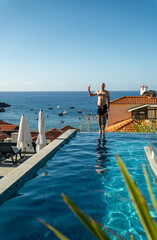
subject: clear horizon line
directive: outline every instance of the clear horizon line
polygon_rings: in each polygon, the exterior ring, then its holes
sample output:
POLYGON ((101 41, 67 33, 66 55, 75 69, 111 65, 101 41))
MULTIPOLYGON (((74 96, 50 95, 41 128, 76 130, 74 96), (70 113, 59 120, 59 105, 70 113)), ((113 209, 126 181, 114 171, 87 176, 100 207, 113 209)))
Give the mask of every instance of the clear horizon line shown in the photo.
MULTIPOLYGON (((65 90, 67 91, 63 90, 65 91, 61 90, 51 90, 53 91, 49 90, 44 90, 46 91, 38 90, 40 91, 36 90, 24 90, 26 91, 22 90, 17 90, 19 91, 0 91, 1 92, 88 92, 88 90, 65 90)), ((140 92, 140 90, 107 90, 110 92, 125 92, 123 91, 128 92, 140 92)), ((92 92, 95 91, 97 90, 92 90, 92 92)), ((156 89, 155 91, 157 91, 156 89)))

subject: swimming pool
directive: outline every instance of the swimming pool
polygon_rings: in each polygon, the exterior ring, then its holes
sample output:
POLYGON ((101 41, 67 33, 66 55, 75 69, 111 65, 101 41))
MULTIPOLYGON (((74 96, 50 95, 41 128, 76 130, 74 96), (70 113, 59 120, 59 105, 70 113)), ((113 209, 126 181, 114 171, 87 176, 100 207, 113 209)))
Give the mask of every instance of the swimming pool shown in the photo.
MULTIPOLYGON (((157 189, 156 180, 149 168, 147 160, 145 159, 144 146, 147 146, 149 141, 156 138, 154 134, 120 133, 106 133, 105 138, 99 138, 98 133, 77 133, 68 143, 58 150, 58 152, 49 160, 44 168, 39 170, 36 176, 25 184, 18 192, 17 196, 9 200, 0 206, 0 238, 4 240, 35 239, 58 239, 48 229, 36 220, 36 218, 41 218, 56 228, 72 240, 85 239, 95 239, 73 214, 62 200, 61 193, 65 193, 80 208, 87 214, 126 239, 129 239, 129 232, 133 233, 134 239, 146 239, 145 235, 129 197, 115 158, 115 153, 119 154, 133 178, 146 198, 151 208, 151 203, 148 194, 142 170, 142 163, 146 165, 154 193, 157 193, 157 189)), ((115 236, 110 239, 117 239, 115 236)), ((156 217, 153 212, 152 215, 156 217)))

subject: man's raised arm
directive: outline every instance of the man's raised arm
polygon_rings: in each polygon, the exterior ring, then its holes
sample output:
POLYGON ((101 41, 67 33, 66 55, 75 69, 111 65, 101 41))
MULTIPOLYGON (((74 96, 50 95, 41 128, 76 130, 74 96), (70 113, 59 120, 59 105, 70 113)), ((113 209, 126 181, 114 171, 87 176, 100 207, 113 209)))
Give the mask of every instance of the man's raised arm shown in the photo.
POLYGON ((91 93, 90 88, 92 86, 88 86, 88 92, 90 97, 96 96, 97 94, 97 92, 93 93, 91 93))

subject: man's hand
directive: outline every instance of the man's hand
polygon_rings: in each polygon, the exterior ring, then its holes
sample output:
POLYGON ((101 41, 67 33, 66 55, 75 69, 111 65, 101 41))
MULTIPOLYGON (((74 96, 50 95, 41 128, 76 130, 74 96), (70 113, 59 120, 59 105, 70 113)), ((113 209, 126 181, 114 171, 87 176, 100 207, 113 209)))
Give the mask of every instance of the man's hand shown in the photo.
POLYGON ((96 96, 97 94, 97 92, 93 93, 91 93, 90 89, 91 85, 89 85, 88 88, 88 92, 90 97, 96 96))

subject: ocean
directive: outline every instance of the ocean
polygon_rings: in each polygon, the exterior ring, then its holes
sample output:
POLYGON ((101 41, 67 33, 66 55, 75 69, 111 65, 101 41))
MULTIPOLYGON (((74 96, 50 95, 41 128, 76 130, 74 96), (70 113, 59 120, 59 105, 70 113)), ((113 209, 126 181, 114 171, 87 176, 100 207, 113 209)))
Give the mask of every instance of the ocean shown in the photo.
MULTIPOLYGON (((97 97, 89 97, 88 92, 81 91, 83 92, 0 92, 0 102, 4 102, 11 105, 11 107, 5 108, 5 112, 0 112, 0 119, 7 122, 18 125, 20 124, 21 115, 25 114, 30 130, 38 130, 38 124, 37 120, 40 109, 44 110, 45 122, 45 130, 55 128, 59 129, 67 125, 80 129, 83 131, 98 131, 97 117, 96 115, 97 97), (67 113, 60 117, 58 114, 63 111, 67 111, 67 113), (78 113, 78 109, 82 111, 82 113, 78 113), (71 110, 70 107, 75 107, 71 110), (60 108, 57 107, 60 106, 60 108)), ((111 100, 124 96, 137 96, 140 94, 139 91, 111 91, 110 94, 111 100)))

